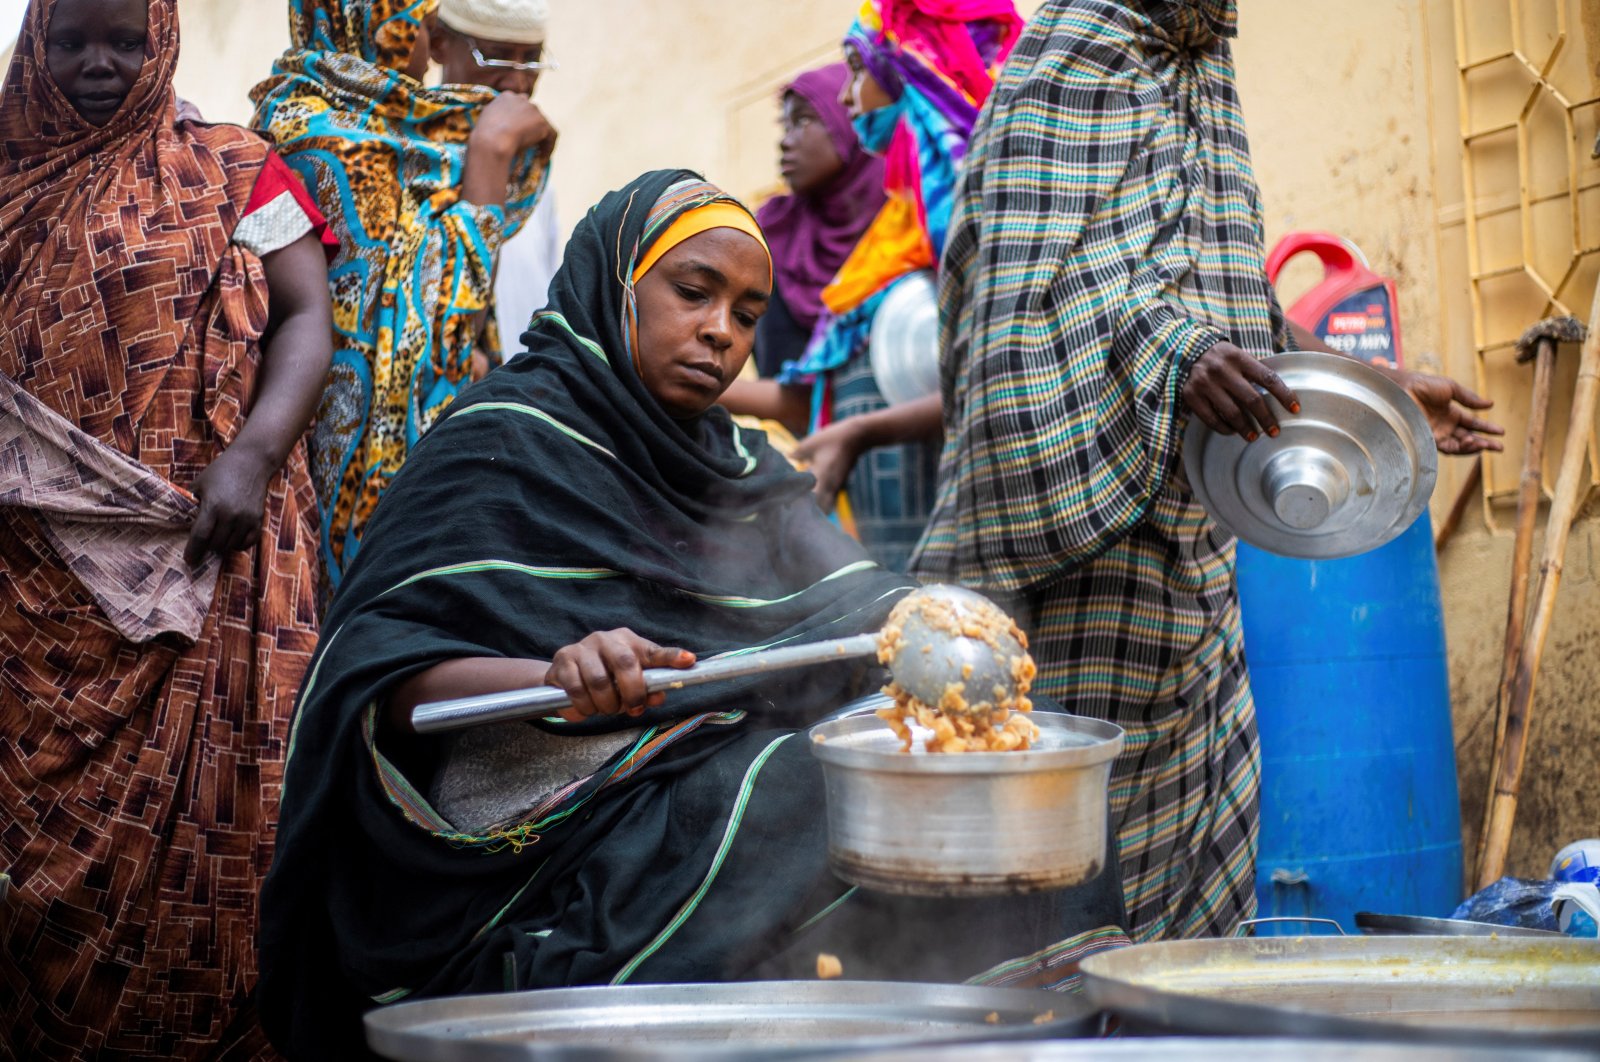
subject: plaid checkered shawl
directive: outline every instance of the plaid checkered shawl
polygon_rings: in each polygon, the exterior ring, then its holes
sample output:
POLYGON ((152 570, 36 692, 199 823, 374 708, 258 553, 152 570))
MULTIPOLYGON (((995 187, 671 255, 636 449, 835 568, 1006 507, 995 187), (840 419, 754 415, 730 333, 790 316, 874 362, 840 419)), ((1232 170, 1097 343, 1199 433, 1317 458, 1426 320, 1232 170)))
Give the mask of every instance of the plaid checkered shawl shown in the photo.
POLYGON ((946 431, 939 497, 914 567, 924 577, 1014 590, 1049 580, 1103 553, 1140 524, 1177 469, 1184 418, 1180 390, 1193 361, 1223 338, 1264 356, 1289 343, 1281 313, 1265 275, 1261 208, 1235 88, 1227 37, 1233 33, 1233 0, 1046 0, 1009 61, 974 133, 942 263, 942 370, 946 431))

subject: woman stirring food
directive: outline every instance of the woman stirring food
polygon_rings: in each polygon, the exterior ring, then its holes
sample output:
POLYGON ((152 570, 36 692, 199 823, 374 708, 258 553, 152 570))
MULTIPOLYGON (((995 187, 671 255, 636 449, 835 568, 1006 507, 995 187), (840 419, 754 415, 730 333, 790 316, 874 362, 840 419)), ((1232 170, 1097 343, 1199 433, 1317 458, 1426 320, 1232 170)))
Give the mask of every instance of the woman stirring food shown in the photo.
POLYGON ((192 1059, 209 1057, 230 1030, 248 1037, 256 967, 257 897, 270 852, 293 699, 316 641, 316 507, 302 441, 330 360, 330 318, 320 214, 263 138, 240 128, 181 119, 171 83, 178 56, 177 0, 32 0, 0 103, 0 495, 0 751, 0 1054, 22 1058, 192 1059))
POLYGON ((1081 928, 1117 922, 1119 888, 1111 875, 1078 890, 988 901, 894 899, 849 889, 828 872, 820 766, 796 731, 877 683, 856 663, 647 695, 641 672, 739 650, 877 631, 912 583, 881 568, 821 514, 810 496, 812 481, 713 404, 747 359, 773 290, 772 258, 745 208, 688 172, 650 173, 601 201, 577 227, 524 355, 477 384, 420 443, 384 500, 332 609, 296 723, 277 860, 265 890, 263 1018, 276 1043, 297 1058, 346 1058, 358 1047, 362 1011, 401 999, 551 986, 814 977, 819 952, 840 957, 846 977, 952 981, 1014 976, 1017 963, 1081 928), (496 727, 487 738, 455 741, 409 734, 409 713, 420 703, 541 685, 563 688, 574 704, 558 718, 496 727))

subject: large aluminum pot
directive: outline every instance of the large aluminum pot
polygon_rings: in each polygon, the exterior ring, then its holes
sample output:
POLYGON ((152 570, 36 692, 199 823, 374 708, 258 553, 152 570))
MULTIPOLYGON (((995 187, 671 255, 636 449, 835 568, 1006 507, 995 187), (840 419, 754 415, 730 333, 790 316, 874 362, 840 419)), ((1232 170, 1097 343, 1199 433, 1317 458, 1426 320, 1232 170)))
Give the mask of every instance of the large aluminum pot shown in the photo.
POLYGON ((1137 1031, 1174 1035, 1324 1036, 1491 1046, 1545 1046, 1600 1050, 1600 941, 1430 937, 1271 937, 1177 941, 1147 944, 1090 956, 1081 965, 1085 992, 1092 1002, 1116 1014, 1137 1031))
POLYGON ((1080 999, 1050 992, 973 986, 839 981, 585 987, 433 999, 378 1008, 364 1016, 368 1046, 381 1057, 402 1062, 679 1062, 787 1059, 945 1043, 1096 1036, 1102 1027, 1097 1010, 1080 999))
POLYGON ((829 829, 829 861, 835 873, 846 881, 880 892, 928 896, 979 896, 1023 893, 1074 886, 1095 878, 1106 862, 1108 787, 1111 765, 1123 744, 1123 730, 1105 721, 1037 711, 1032 717, 1041 730, 1039 742, 1028 751, 945 754, 926 754, 918 741, 911 753, 902 752, 899 740, 883 721, 870 714, 819 723, 811 729, 812 750, 823 764, 829 829))
POLYGON ((1147 1038, 1091 1039, 1062 1042, 1026 1042, 871 1052, 834 1058, 831 1062, 1584 1062, 1593 1058, 1590 1053, 1551 1049, 1479 1048, 1417 1044, 1288 1039, 1186 1038, 1147 1038))

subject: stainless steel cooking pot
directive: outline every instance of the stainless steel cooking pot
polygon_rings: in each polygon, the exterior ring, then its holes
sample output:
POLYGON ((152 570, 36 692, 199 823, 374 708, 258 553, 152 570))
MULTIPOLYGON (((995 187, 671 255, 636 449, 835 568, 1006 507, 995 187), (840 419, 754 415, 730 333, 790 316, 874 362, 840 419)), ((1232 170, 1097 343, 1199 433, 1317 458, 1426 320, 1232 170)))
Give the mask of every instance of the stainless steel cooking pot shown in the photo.
POLYGON ((1024 1042, 873 1052, 836 1057, 832 1062, 1137 1062, 1376 1062, 1592 1062, 1592 1054, 1554 1049, 1479 1048, 1433 1045, 1268 1038, 1250 1039, 1226 1038, 1133 1038, 1091 1039, 1062 1042, 1024 1042))
POLYGON ((1274 937, 1177 941, 1141 945, 1089 957, 1081 965, 1086 996, 1140 1031, 1172 1034, 1339 1037, 1494 1046, 1557 1046, 1593 1050, 1600 1048, 1600 941, 1425 937, 1274 937))
POLYGON ((368 1046, 382 1057, 403 1062, 692 1062, 703 1059, 775 1059, 1005 1038, 1066 1038, 1098 1035, 1101 1025, 1097 1010, 1080 999, 1050 992, 957 985, 901 984, 853 981, 807 981, 593 987, 458 997, 405 1003, 370 1011, 365 1018, 368 1046))
POLYGON ((1106 861, 1108 784, 1112 762, 1123 745, 1123 730, 1109 722, 1038 711, 1031 716, 1040 729, 1040 740, 1028 751, 930 754, 921 749, 926 733, 917 728, 913 752, 901 752, 901 742, 883 721, 870 713, 822 722, 810 729, 812 751, 823 764, 829 833, 829 859, 834 872, 846 881, 880 892, 930 896, 978 896, 1023 893, 1078 885, 1096 876, 1106 861))

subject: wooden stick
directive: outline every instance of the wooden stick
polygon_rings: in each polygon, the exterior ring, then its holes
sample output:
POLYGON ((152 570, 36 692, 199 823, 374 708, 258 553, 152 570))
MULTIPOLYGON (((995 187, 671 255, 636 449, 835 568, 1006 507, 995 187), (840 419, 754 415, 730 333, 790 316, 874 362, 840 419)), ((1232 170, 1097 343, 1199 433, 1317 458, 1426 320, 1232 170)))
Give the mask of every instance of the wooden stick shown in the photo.
POLYGON ((1480 455, 1474 463, 1466 481, 1460 487, 1449 511, 1434 536, 1434 545, 1436 554, 1442 551, 1444 547, 1457 530, 1470 504, 1478 497, 1483 478, 1484 458, 1480 455))
POLYGON ((1583 492, 1588 439, 1600 390, 1600 286, 1596 289, 1581 357, 1565 448, 1547 524, 1534 610, 1509 692, 1505 734, 1499 761, 1492 766, 1494 791, 1489 813, 1483 859, 1479 867, 1479 889, 1503 876, 1527 749, 1535 681, 1551 622, 1571 525, 1583 492))
POLYGON ((1528 607, 1528 585, 1534 535, 1542 494, 1542 467, 1556 350, 1556 339, 1542 336, 1536 343, 1534 358, 1534 380, 1518 501, 1503 661, 1496 703, 1497 721, 1482 824, 1478 840, 1476 865, 1478 878, 1482 879, 1498 765, 1503 755, 1512 680, 1523 653, 1528 607))

